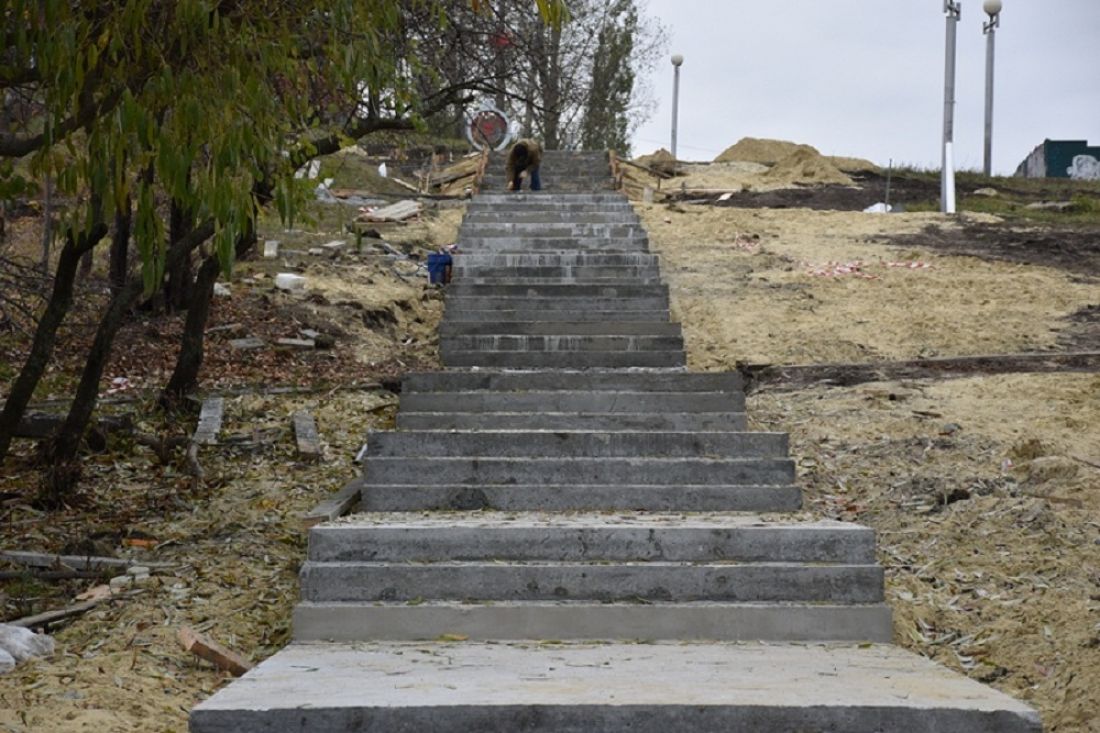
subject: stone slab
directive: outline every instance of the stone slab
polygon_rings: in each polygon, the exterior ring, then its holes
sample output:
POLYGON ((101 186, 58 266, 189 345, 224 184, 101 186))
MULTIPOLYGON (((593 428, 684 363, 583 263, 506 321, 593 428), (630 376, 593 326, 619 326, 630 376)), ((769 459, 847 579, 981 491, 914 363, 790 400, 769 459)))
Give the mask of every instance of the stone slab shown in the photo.
POLYGON ((632 352, 671 351, 684 349, 683 337, 679 335, 619 334, 513 334, 509 333, 468 335, 454 333, 452 326, 448 324, 440 330, 440 354, 445 359, 450 352, 476 351, 495 352, 632 352))
POLYGON ((533 306, 532 307, 453 309, 445 309, 442 323, 444 327, 451 322, 491 322, 516 321, 565 322, 586 322, 597 321, 606 323, 636 321, 669 321, 670 313, 667 307, 626 310, 614 309, 574 308, 550 311, 533 306))
POLYGON ((241 679, 199 705, 191 714, 191 733, 272 733, 276 731, 477 731, 481 733, 513 733, 517 731, 668 733, 715 731, 813 731, 937 733, 1039 733, 1043 728, 1036 712, 1022 703, 906 651, 888 645, 798 645, 735 643, 597 644, 364 642, 352 644, 293 644, 257 666, 241 679))
POLYGON ((546 322, 538 321, 516 322, 464 322, 450 319, 440 330, 442 337, 485 335, 637 335, 664 336, 681 336, 681 327, 679 323, 663 321, 648 322, 644 321, 612 322, 546 322))

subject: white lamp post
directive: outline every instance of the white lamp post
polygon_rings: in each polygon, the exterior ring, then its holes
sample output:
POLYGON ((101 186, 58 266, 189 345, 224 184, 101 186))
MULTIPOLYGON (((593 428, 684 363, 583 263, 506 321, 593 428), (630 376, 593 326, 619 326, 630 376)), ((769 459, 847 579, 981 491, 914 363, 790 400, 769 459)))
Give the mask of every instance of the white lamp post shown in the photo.
POLYGON ((677 137, 678 115, 678 98, 679 90, 680 68, 685 58, 680 54, 676 54, 671 57, 672 64, 674 67, 674 83, 672 109, 671 148, 671 153, 673 160, 677 160, 677 137))
POLYGON ((955 187, 953 153, 953 141, 955 90, 956 40, 957 25, 961 16, 961 3, 956 0, 944 0, 944 10, 946 18, 945 85, 943 147, 941 182, 941 212, 946 213, 955 213, 955 187))
POLYGON ((1003 5, 1002 0, 984 0, 983 9, 990 19, 983 24, 983 32, 987 37, 986 60, 985 115, 984 160, 984 174, 990 177, 992 173, 992 164, 991 160, 992 152, 994 61, 995 32, 1000 22, 1000 15, 1003 5))

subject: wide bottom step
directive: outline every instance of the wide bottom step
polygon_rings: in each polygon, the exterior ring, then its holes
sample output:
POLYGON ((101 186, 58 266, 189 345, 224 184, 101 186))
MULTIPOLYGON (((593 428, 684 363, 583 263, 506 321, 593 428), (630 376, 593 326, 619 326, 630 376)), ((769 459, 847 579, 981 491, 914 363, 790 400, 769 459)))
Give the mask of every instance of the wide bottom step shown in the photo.
POLYGON ((191 716, 191 733, 252 733, 279 731, 412 731, 501 733, 518 731, 668 733, 723 731, 786 733, 814 731, 936 733, 949 730, 973 733, 1035 733, 1042 730, 1037 713, 1026 705, 911 653, 885 645, 684 644, 437 643, 293 644, 195 708, 191 716))

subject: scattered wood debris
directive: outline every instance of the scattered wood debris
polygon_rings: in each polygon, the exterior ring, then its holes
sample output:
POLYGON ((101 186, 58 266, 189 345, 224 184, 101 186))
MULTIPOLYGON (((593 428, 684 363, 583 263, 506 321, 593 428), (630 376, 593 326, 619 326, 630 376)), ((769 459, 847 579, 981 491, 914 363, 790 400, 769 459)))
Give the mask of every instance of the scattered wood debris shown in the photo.
POLYGON ((321 502, 302 517, 302 526, 306 529, 323 522, 331 521, 352 511, 359 503, 364 482, 363 478, 356 478, 348 483, 339 491, 331 497, 321 502))
POLYGON ((402 222, 420 215, 422 207, 419 202, 411 200, 403 200, 384 207, 365 207, 361 209, 356 221, 363 222, 402 222))
POLYGON ((238 654, 218 644, 190 627, 185 626, 180 628, 178 634, 180 642, 184 649, 207 661, 211 662, 220 669, 227 671, 236 676, 240 676, 251 669, 252 665, 238 654))

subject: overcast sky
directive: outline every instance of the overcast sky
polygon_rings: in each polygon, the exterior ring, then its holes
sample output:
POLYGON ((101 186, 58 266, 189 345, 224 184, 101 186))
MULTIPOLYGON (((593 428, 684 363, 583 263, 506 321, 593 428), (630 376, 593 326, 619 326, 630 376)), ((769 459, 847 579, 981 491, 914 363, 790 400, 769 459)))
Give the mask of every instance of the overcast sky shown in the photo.
MULTIPOLYGON (((648 14, 660 20, 668 32, 668 52, 648 80, 659 104, 651 118, 638 129, 633 139, 634 155, 670 146, 672 71, 669 54, 685 55, 681 76, 678 158, 707 161, 744 136, 777 138, 810 144, 827 154, 859 156, 883 165, 892 157, 894 163, 939 168, 943 121, 945 18, 942 0, 648 0, 648 14)), ((1087 139, 1100 146, 1100 0, 1004 0, 1001 27, 997 30, 993 165, 996 174, 1010 174, 1042 139, 1087 139)), ((982 0, 963 0, 959 26, 955 147, 957 168, 981 169, 983 158, 985 47, 982 0)))

